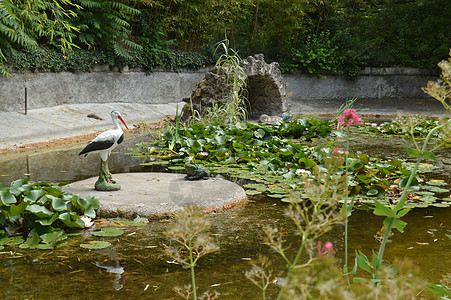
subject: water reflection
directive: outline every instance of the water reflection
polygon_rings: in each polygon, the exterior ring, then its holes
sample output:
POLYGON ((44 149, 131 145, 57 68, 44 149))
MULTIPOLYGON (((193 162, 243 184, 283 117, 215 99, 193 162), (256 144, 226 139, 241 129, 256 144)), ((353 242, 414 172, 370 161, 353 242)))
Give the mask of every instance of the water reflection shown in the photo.
MULTIPOLYGON (((84 179, 98 175, 100 158, 98 154, 92 154, 85 157, 77 155, 85 145, 84 143, 77 143, 53 148, 6 155, 0 158, 0 182, 6 185, 17 179, 28 177, 33 181, 62 182, 70 182, 84 179)), ((135 146, 137 143, 148 140, 150 137, 139 135, 132 135, 128 134, 124 142, 117 147, 110 157, 109 165, 112 172, 115 173, 140 172, 145 168, 139 166, 140 160, 129 155, 125 155, 126 149, 135 146)))

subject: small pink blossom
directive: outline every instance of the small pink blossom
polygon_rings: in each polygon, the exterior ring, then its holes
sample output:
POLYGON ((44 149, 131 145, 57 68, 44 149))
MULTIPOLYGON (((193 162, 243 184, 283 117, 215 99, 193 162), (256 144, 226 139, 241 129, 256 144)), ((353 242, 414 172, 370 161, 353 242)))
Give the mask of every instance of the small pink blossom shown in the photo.
POLYGON ((363 124, 363 122, 359 116, 357 114, 354 109, 347 109, 343 111, 343 113, 338 116, 337 119, 339 123, 339 127, 347 126, 348 127, 354 125, 359 125, 363 124))
POLYGON ((85 228, 87 228, 91 227, 94 223, 91 218, 90 218, 86 216, 81 216, 80 219, 84 222, 85 226, 85 228))
POLYGON ((322 244, 321 241, 319 241, 317 242, 318 248, 318 257, 333 256, 334 251, 333 246, 334 245, 330 242, 326 242, 326 243, 322 248, 322 244))
POLYGON ((331 151, 331 153, 337 156, 341 156, 340 157, 344 154, 346 155, 350 153, 347 151, 342 150, 338 148, 332 148, 331 151))

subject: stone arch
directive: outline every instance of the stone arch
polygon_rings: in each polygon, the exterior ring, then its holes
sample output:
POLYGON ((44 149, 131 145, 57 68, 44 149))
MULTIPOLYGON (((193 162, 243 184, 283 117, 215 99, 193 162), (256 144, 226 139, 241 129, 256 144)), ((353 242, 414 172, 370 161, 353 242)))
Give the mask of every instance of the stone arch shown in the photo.
MULTIPOLYGON (((241 65, 246 75, 247 86, 246 91, 240 91, 247 97, 247 104, 248 118, 255 119, 263 114, 272 115, 282 115, 287 111, 286 104, 287 93, 285 83, 277 62, 267 64, 264 60, 264 54, 256 54, 241 61, 241 65)), ((224 71, 215 67, 207 72, 203 80, 198 83, 190 98, 182 99, 189 104, 185 106, 182 113, 182 120, 186 120, 191 114, 193 109, 203 113, 205 109, 215 104, 225 103, 231 96, 231 86, 226 83, 224 71)))
POLYGON ((247 76, 247 94, 248 104, 247 106, 249 118, 258 118, 261 114, 274 115, 281 115, 287 111, 286 104, 287 93, 286 90, 286 84, 279 68, 279 64, 275 62, 268 64, 264 61, 264 54, 257 54, 244 59, 241 64, 247 76))

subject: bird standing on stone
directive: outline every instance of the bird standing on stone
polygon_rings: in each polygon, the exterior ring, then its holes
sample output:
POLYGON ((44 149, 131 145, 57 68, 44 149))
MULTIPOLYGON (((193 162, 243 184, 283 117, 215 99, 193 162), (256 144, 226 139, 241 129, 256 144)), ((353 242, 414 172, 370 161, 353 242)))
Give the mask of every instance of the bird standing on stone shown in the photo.
POLYGON ((119 124, 118 120, 120 120, 128 130, 128 127, 121 115, 118 111, 115 110, 111 112, 111 117, 115 126, 115 128, 104 132, 100 134, 89 143, 78 155, 86 155, 90 153, 99 153, 101 158, 100 173, 99 177, 95 184, 95 189, 101 191, 111 191, 118 190, 122 187, 113 180, 112 176, 108 168, 108 162, 111 151, 124 140, 124 134, 119 124))

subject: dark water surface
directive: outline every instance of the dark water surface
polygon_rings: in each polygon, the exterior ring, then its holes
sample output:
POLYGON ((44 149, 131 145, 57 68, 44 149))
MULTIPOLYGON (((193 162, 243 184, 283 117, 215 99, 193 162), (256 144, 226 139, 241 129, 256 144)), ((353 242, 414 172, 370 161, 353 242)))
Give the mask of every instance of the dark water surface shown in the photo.
MULTIPOLYGON (((103 238, 78 236, 67 238, 68 246, 53 250, 24 250, 17 248, 7 248, 0 251, 0 299, 133 299, 181 299, 173 292, 173 287, 190 283, 189 271, 171 263, 171 259, 164 254, 163 248, 171 242, 162 234, 171 220, 153 221, 142 227, 123 226, 125 234, 118 237, 103 238), (100 239, 108 241, 113 245, 105 250, 88 250, 78 247, 79 243, 100 239)), ((261 253, 269 256, 276 276, 283 277, 285 265, 282 259, 262 244, 262 225, 270 224, 286 235, 286 240, 296 246, 299 242, 293 233, 294 225, 284 215, 285 204, 267 199, 250 198, 250 203, 241 208, 210 216, 213 226, 211 230, 221 250, 201 258, 196 271, 199 294, 207 290, 215 290, 221 293, 220 299, 260 299, 260 291, 243 275, 251 266, 250 262, 261 253)), ((451 210, 447 208, 430 208, 412 210, 404 219, 408 224, 403 234, 396 232, 386 249, 385 260, 391 262, 396 257, 409 257, 421 268, 421 275, 426 281, 438 283, 442 276, 451 270, 451 241, 445 234, 451 234, 451 210)), ((57 148, 9 155, 0 158, 0 182, 7 184, 13 180, 28 176, 34 181, 68 182, 98 175, 98 156, 78 157, 78 153, 85 144, 76 144, 57 148)), ((367 211, 355 211, 350 219, 350 254, 359 249, 370 256, 372 249, 377 250, 379 246, 373 235, 381 228, 383 219, 367 211)), ((404 157, 404 152, 398 140, 381 138, 375 139, 355 136, 350 149, 362 151, 376 157, 404 157)), ((138 165, 140 161, 123 153, 137 142, 145 140, 142 136, 129 136, 126 141, 111 157, 110 164, 112 173, 150 171, 138 165)), ((450 188, 451 155, 449 149, 438 151, 439 167, 428 176, 445 180, 450 188)), ((343 265, 343 226, 337 226, 324 237, 322 241, 331 241, 334 245, 336 256, 343 265)), ((277 287, 273 283, 269 289, 270 298, 275 298, 277 287)), ((119 220, 116 225, 122 226, 119 220)))

